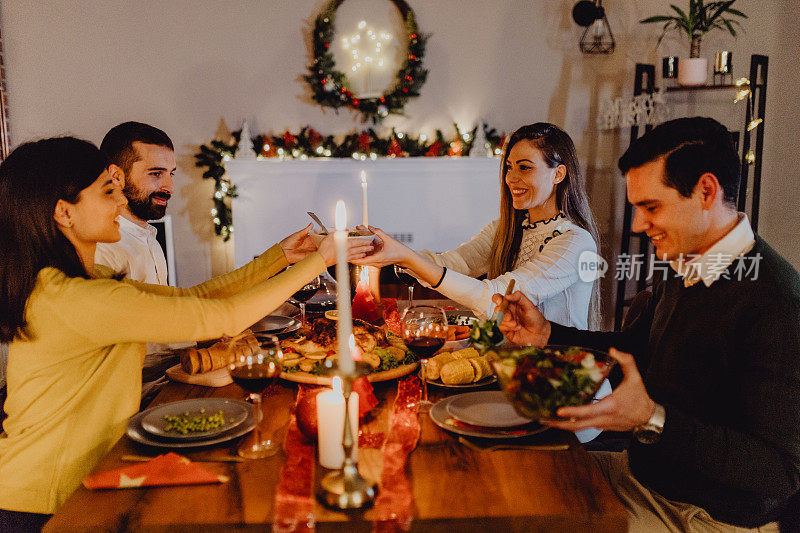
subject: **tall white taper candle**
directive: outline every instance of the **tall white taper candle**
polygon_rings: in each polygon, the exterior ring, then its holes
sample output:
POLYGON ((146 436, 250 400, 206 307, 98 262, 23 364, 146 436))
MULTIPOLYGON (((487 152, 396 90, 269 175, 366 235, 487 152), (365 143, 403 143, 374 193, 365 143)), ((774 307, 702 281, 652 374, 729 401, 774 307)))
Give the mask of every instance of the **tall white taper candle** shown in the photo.
POLYGON ((368 227, 369 223, 368 212, 367 188, 367 184, 366 173, 363 169, 360 174, 362 193, 363 217, 363 225, 368 227))
POLYGON ((336 231, 334 236, 337 260, 336 266, 338 319, 337 324, 337 341, 338 367, 343 374, 353 375, 355 371, 355 366, 349 346, 348 341, 352 333, 352 321, 350 283, 347 256, 347 216, 345 203, 341 200, 336 203, 335 222, 336 231))

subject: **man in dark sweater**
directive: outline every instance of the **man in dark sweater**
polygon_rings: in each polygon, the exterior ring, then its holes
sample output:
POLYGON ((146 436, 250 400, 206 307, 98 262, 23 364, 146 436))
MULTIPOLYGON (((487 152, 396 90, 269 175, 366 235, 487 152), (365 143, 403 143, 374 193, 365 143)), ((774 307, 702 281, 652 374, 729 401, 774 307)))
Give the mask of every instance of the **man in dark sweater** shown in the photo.
POLYGON ((593 453, 623 503, 630 509, 630 531, 741 531, 743 527, 777 532, 776 520, 800 486, 800 278, 794 268, 752 231, 746 216, 734 210, 739 181, 738 158, 725 128, 713 120, 698 117, 667 122, 634 142, 618 163, 626 177, 628 198, 635 208, 633 230, 650 236, 659 259, 670 264, 654 282, 653 297, 640 317, 622 332, 587 332, 550 323, 520 292, 508 296, 509 308, 501 329, 514 344, 569 344, 607 350, 618 360, 624 377, 610 396, 588 406, 563 408, 557 413, 566 420, 549 424, 571 432, 590 427, 635 433, 628 453, 593 453))

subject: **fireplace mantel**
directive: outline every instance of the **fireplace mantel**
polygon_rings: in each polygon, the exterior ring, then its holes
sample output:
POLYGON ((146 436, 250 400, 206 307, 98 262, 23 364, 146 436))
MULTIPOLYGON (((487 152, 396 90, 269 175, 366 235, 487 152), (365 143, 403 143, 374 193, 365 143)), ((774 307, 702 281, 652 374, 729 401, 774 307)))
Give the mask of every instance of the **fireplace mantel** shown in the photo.
POLYGON ((226 172, 239 195, 232 200, 235 266, 241 266, 270 246, 292 232, 304 227, 310 220, 306 212, 313 211, 332 228, 335 203, 341 198, 347 205, 349 226, 362 222, 362 190, 359 174, 363 170, 367 173, 369 222, 395 236, 415 249, 448 250, 467 240, 499 215, 499 158, 431 158, 421 157, 361 161, 341 159, 278 160, 233 160, 226 163, 226 172))

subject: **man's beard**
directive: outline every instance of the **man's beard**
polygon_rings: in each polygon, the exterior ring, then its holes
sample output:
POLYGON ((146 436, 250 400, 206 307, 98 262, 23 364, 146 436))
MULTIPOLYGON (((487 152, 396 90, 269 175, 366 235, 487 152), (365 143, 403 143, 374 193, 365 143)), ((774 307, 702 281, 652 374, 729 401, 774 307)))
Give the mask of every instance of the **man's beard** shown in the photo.
POLYGON ((154 220, 162 218, 165 215, 167 206, 154 204, 152 200, 156 197, 164 199, 168 201, 171 195, 165 192, 156 192, 142 198, 141 191, 134 186, 126 184, 123 192, 128 201, 128 208, 133 215, 142 220, 154 220))

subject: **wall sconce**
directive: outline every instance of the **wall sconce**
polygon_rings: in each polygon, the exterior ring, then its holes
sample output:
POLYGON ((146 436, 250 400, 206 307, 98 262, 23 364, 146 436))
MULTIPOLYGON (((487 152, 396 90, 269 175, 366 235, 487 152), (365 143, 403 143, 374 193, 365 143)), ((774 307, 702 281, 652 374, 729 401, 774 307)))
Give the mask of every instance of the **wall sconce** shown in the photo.
POLYGON ((574 21, 579 25, 586 28, 580 40, 579 45, 580 50, 586 54, 608 54, 612 53, 615 47, 615 42, 602 5, 602 0, 581 0, 573 7, 572 14, 574 21))

